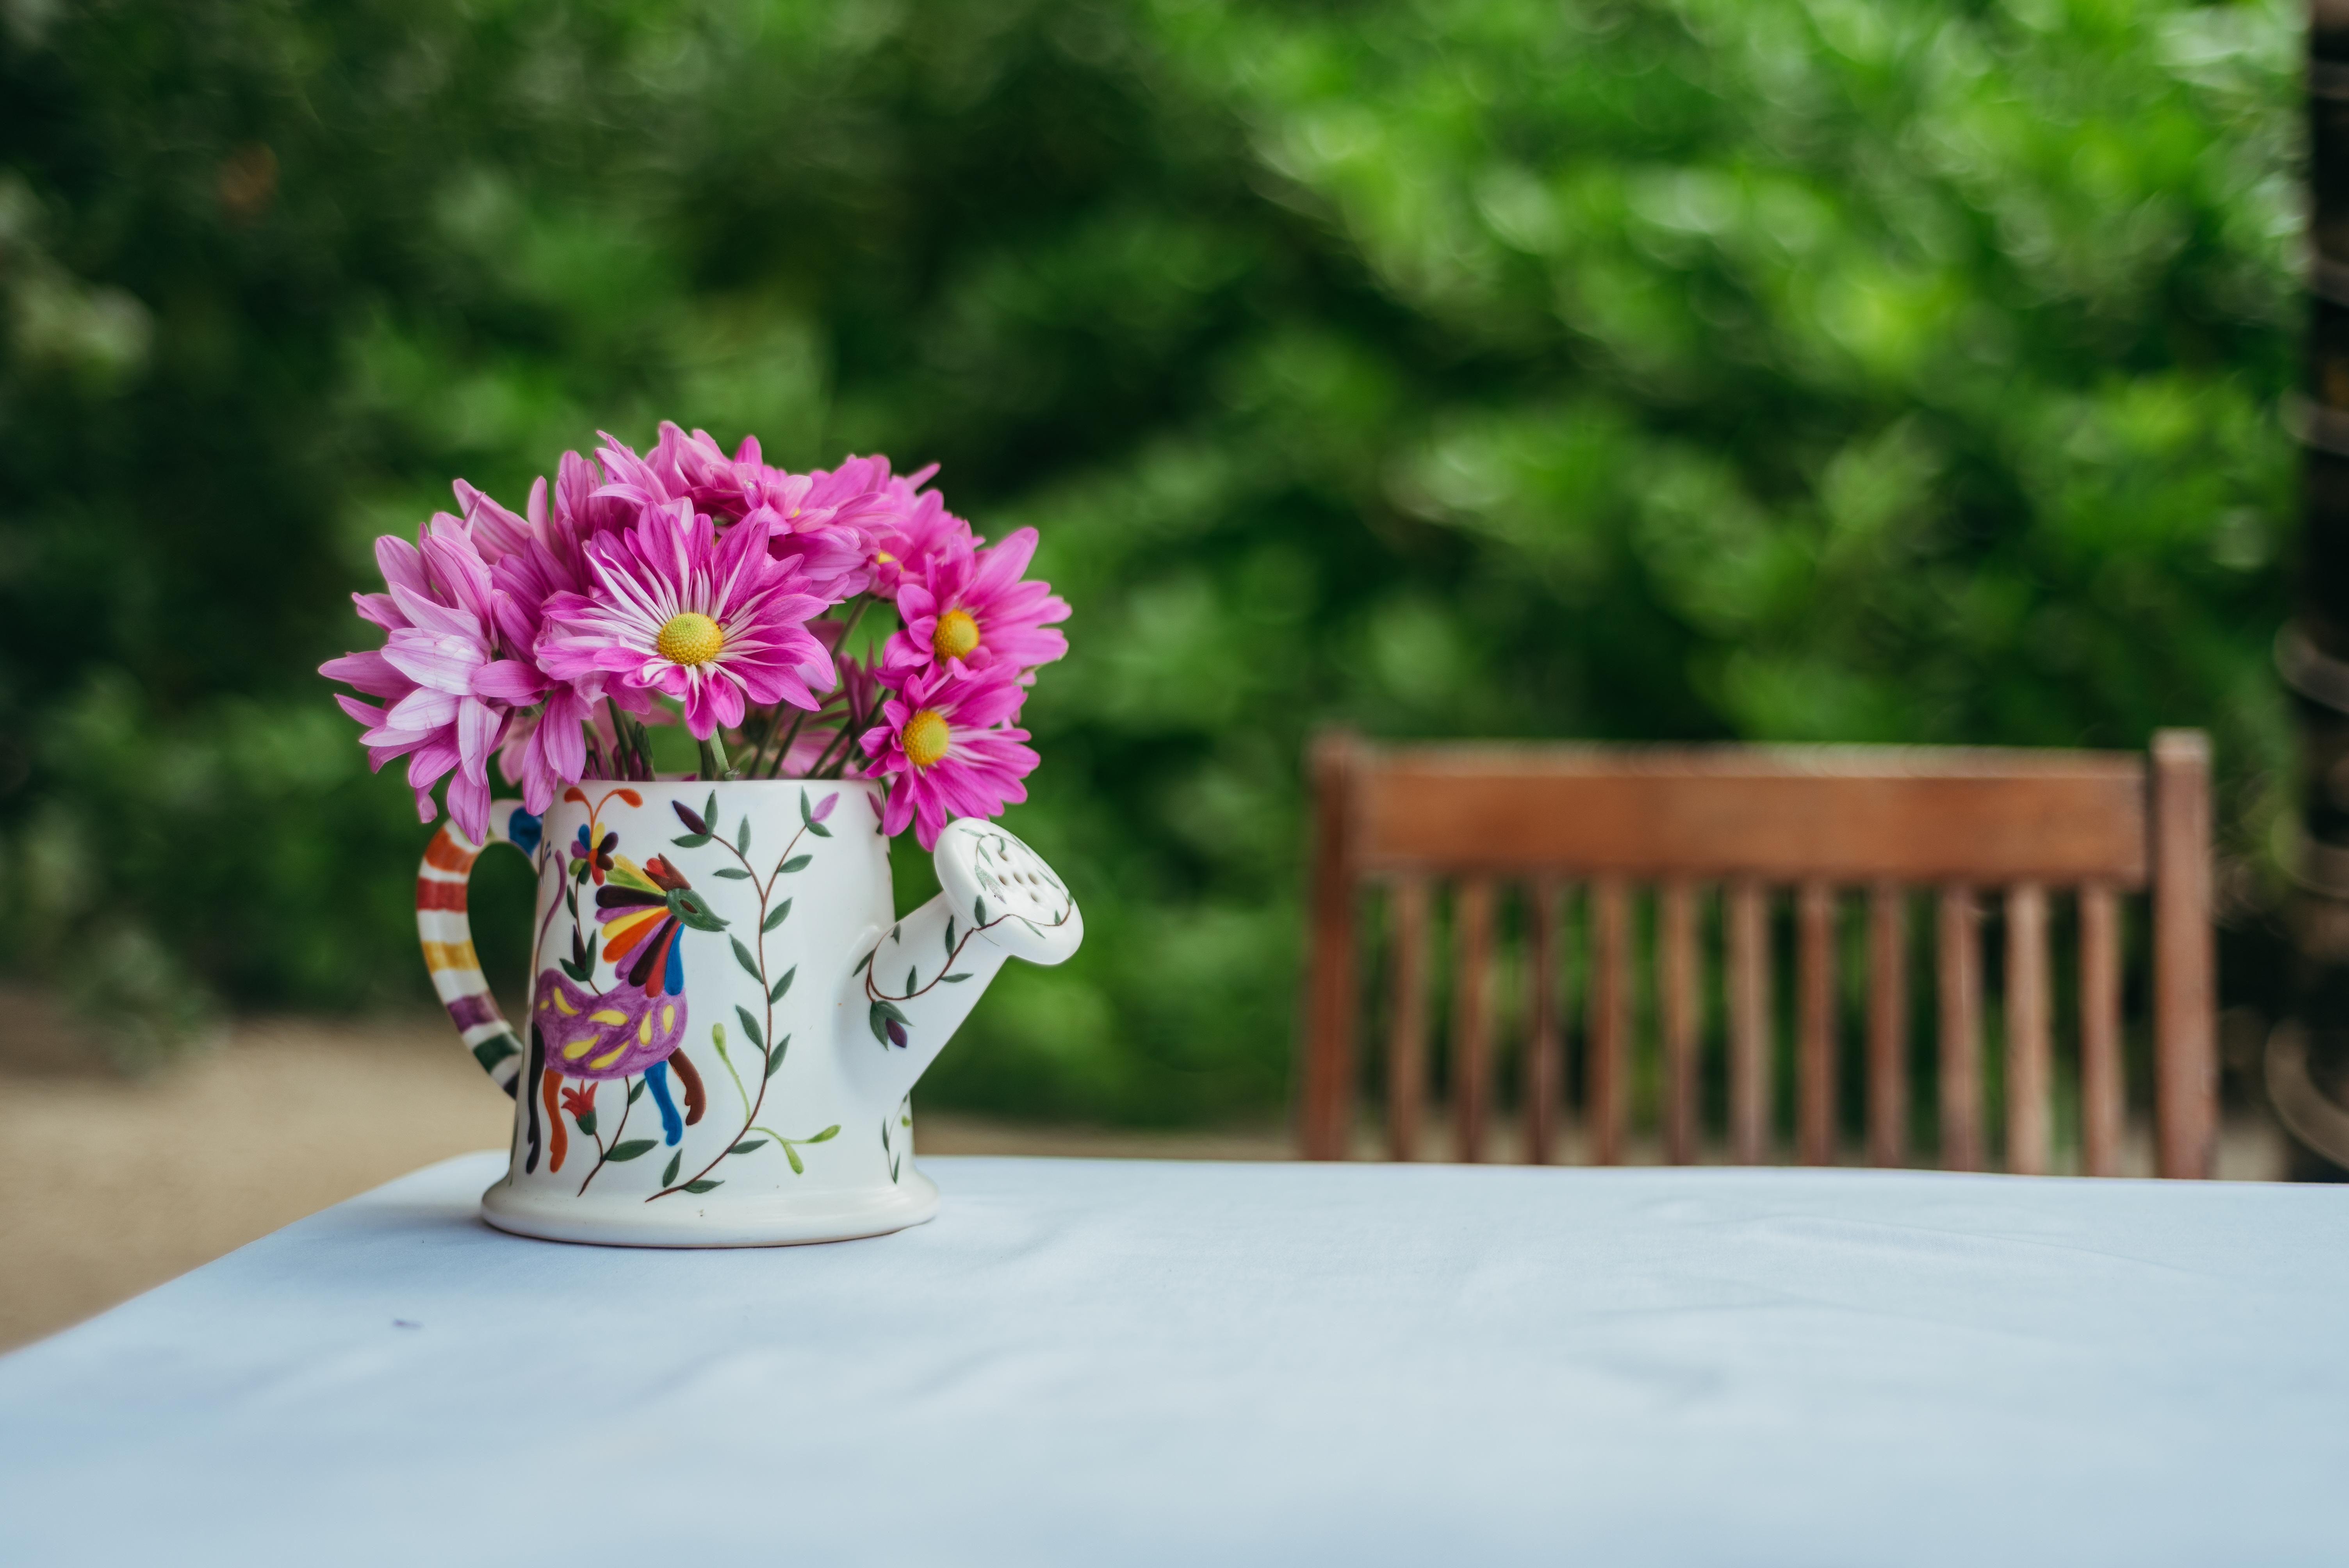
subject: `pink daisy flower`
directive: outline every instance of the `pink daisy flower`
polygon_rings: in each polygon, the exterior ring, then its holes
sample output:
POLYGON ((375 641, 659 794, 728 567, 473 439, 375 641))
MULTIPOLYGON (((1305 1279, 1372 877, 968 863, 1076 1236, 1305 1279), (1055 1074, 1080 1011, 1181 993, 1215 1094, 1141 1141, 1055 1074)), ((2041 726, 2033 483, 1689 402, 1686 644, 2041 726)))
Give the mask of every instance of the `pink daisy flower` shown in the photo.
POLYGON ((1022 579, 1039 541, 1035 529, 1023 527, 987 549, 951 544, 905 568, 895 599, 901 625, 887 640, 883 652, 883 676, 894 685, 939 665, 957 676, 1002 667, 1023 672, 1064 656, 1068 646, 1064 635, 1049 625, 1070 615, 1069 604, 1050 593, 1048 583, 1022 579))
POLYGON ((434 819, 433 788, 448 776, 448 810, 461 830, 477 841, 485 836, 490 793, 486 764, 514 709, 539 701, 547 686, 527 662, 500 658, 492 579, 464 522, 441 512, 429 521, 415 546, 393 536, 378 539, 376 555, 388 592, 353 595, 360 614, 389 634, 381 650, 356 652, 321 665, 321 673, 383 700, 378 706, 337 694, 337 703, 367 729, 360 737, 377 770, 394 758, 409 756, 408 776, 422 821, 434 819))
POLYGON ((798 475, 763 463, 756 438, 746 438, 731 467, 732 493, 709 490, 721 514, 768 521, 771 551, 779 559, 796 562, 810 581, 810 590, 837 603, 871 589, 875 531, 888 521, 898 501, 886 457, 848 458, 837 469, 798 475))
POLYGON ((918 490, 938 469, 935 463, 910 476, 891 480, 885 489, 885 507, 873 530, 872 591, 894 601, 907 570, 921 571, 933 557, 957 548, 974 549, 984 542, 967 521, 946 510, 940 494, 918 490))
MULTIPOLYGON (((574 451, 561 459, 551 513, 544 479, 534 483, 525 514, 518 516, 462 480, 457 485, 477 542, 487 534, 497 538, 501 552, 492 563, 498 628, 509 647, 534 650, 545 626, 544 608, 557 593, 584 593, 594 585, 585 550, 599 512, 607 521, 614 509, 596 498, 600 488, 595 469, 574 451)), ((528 810, 543 813, 560 789, 581 778, 586 769, 585 727, 603 723, 597 708, 606 695, 608 675, 598 668, 575 678, 551 681, 541 710, 516 716, 498 757, 503 776, 520 786, 528 810)), ((644 693, 610 693, 631 712, 647 717, 657 707, 644 693)), ((610 737, 604 734, 605 755, 610 755, 610 737)))
POLYGON ((793 566, 771 558, 764 523, 746 521, 719 537, 711 521, 682 499, 647 508, 625 533, 596 535, 584 548, 593 585, 586 593, 557 592, 544 604, 545 627, 535 645, 539 664, 554 681, 579 682, 607 676, 615 694, 657 692, 683 701, 687 728, 698 740, 740 724, 748 705, 785 702, 812 711, 819 707, 810 683, 829 687, 836 678, 830 655, 804 623, 827 606, 793 566))
POLYGON ((485 563, 494 569, 504 556, 519 551, 543 532, 546 521, 547 486, 543 476, 534 480, 523 515, 515 513, 460 477, 452 482, 452 489, 475 546, 485 563))
POLYGON ((1027 797, 1021 779, 1038 765, 1038 755, 1024 744, 1029 733, 1008 725, 1026 698, 1014 667, 1007 665, 964 679, 939 666, 916 676, 882 705, 882 721, 860 738, 872 761, 864 776, 891 779, 882 828, 892 836, 914 822, 921 847, 931 850, 947 821, 958 817, 992 817, 1027 797))
POLYGON ((722 528, 737 522, 764 521, 770 531, 771 551, 778 559, 795 562, 808 580, 808 591, 834 603, 866 591, 871 584, 872 530, 895 503, 886 458, 850 458, 836 469, 800 475, 764 463, 757 438, 747 436, 730 459, 706 431, 688 432, 664 420, 654 449, 642 458, 606 434, 599 456, 609 478, 608 490, 642 503, 686 500, 722 528))
POLYGON ((872 589, 875 529, 886 521, 893 504, 887 458, 848 458, 836 469, 796 476, 758 466, 755 439, 744 443, 751 462, 739 466, 746 474, 755 469, 762 473, 764 505, 778 520, 774 549, 779 557, 800 559, 802 568, 833 602, 841 602, 872 589))

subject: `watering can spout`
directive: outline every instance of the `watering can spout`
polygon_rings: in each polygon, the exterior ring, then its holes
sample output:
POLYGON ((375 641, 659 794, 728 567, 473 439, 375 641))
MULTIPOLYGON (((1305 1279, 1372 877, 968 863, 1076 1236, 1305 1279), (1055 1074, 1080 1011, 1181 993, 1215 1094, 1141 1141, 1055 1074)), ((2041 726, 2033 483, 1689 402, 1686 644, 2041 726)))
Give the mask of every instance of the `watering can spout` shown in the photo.
POLYGON ((989 822, 964 818, 941 830, 933 856, 941 892, 886 930, 874 929, 858 946, 858 956, 843 987, 839 1006, 840 1058, 872 1102, 892 1109, 908 1093, 970 1011, 1008 958, 1056 965, 1074 953, 1082 939, 1082 918, 1064 882, 1019 839, 989 822))

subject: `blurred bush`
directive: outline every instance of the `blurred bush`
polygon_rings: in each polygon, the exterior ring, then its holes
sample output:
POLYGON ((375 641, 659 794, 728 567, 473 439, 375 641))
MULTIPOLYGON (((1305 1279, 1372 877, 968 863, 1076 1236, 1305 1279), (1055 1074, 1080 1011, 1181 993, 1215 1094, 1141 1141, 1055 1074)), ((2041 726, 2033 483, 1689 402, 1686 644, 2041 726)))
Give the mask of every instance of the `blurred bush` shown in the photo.
POLYGON ((222 1001, 358 1007, 425 995, 408 937, 409 859, 422 841, 398 781, 373 778, 311 667, 360 638, 346 606, 377 531, 410 531, 460 473, 509 500, 598 428, 639 443, 664 415, 802 463, 868 449, 944 464, 942 488, 986 532, 1036 523, 1075 645, 1029 709, 1046 762, 1013 820, 1081 891, 1091 940, 1065 970, 1009 975, 925 1091, 936 1101, 1143 1121, 1261 1111, 1285 1094, 1298 944, 1302 738, 1327 719, 1384 733, 2139 745, 2158 723, 2215 730, 2238 851, 2261 832, 2288 744, 2264 650, 2280 617, 2292 460, 2273 409, 2292 372, 2298 16, 2289 6, 2085 0, 1399 0, 1269 8, 1196 0, 682 0, 646 3, 128 0, 71 7, 0 4, 0 871, 14 962, 71 985, 150 1048, 222 1001))

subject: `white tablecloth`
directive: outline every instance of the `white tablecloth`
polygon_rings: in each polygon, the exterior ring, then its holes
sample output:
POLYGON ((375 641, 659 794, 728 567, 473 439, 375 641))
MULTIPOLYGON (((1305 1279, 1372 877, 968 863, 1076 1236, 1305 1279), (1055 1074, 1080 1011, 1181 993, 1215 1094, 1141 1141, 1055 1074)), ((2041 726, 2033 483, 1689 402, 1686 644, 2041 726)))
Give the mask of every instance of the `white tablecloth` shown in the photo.
POLYGON ((2344 1563, 2349 1554, 2349 1190, 1837 1171, 1612 1171, 936 1159, 947 1206, 933 1224, 867 1242, 760 1251, 657 1253, 537 1243, 485 1229, 472 1210, 502 1156, 440 1164, 303 1222, 0 1364, 0 1563, 587 1564, 1318 1563, 2344 1563))

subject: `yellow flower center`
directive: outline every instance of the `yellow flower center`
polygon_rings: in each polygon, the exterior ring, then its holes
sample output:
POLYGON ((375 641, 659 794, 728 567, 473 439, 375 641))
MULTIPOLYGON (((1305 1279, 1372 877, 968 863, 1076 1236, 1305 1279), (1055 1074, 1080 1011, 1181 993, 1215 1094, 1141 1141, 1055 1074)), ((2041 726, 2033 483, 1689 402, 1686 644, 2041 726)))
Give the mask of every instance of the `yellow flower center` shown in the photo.
POLYGON ((937 617, 933 637, 934 652, 941 658, 965 658, 978 646, 980 639, 978 629, 973 617, 959 608, 948 611, 937 617))
POLYGON ((723 631, 712 618, 699 613, 685 612, 671 618, 660 628, 656 638, 656 651, 663 657, 680 665, 697 665, 709 663, 719 655, 724 645, 723 631))
POLYGON ((916 766, 925 768, 936 764, 947 755, 950 736, 949 726, 936 709, 925 708, 916 711, 907 721, 902 733, 902 744, 908 759, 916 766))

